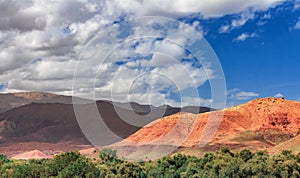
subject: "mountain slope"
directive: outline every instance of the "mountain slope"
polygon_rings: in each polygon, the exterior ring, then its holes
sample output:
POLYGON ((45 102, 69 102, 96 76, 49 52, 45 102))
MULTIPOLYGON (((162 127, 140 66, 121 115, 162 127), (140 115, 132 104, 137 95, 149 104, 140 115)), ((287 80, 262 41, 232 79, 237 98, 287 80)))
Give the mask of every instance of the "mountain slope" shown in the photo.
POLYGON ((72 97, 68 96, 57 95, 48 93, 38 92, 20 92, 18 93, 17 93, 0 94, 0 113, 2 113, 9 110, 35 102, 36 103, 54 103, 71 104, 72 102, 72 97))
MULTIPOLYGON (((259 149, 269 148, 286 141, 298 135, 300 128, 300 103, 283 99, 275 98, 265 98, 254 100, 245 104, 229 108, 223 110, 200 114, 179 113, 174 115, 171 115, 155 121, 147 125, 123 141, 112 145, 122 153, 122 147, 131 146, 150 146, 168 145, 178 147, 192 148, 199 149, 200 142, 209 143, 200 149, 210 151, 217 149, 222 145, 226 145, 234 149, 244 148, 259 149), (218 115, 222 116, 222 121, 214 120, 218 115), (215 134, 213 131, 215 127, 218 127, 215 134), (211 141, 209 135, 214 135, 211 141), (209 118, 209 126, 206 125, 209 118)), ((126 154, 132 154, 127 149, 126 154)))
MULTIPOLYGON (((30 142, 35 143, 31 146, 34 148, 37 143, 41 143, 62 144, 66 143, 70 145, 83 145, 90 144, 82 132, 77 122, 72 104, 70 104, 72 98, 67 96, 62 96, 44 93, 21 93, 0 95, 3 98, 8 97, 7 102, 11 108, 7 111, 0 113, 0 147, 4 146, 9 149, 11 145, 27 142, 27 147, 30 147, 30 142), (25 103, 39 101, 28 104, 25 103)), ((145 125, 163 116, 166 116, 180 111, 181 109, 168 106, 154 107, 155 106, 142 105, 135 103, 119 103, 108 101, 96 101, 98 110, 108 128, 115 134, 121 138, 125 138, 132 134, 145 125), (138 123, 138 125, 133 125, 130 123, 138 123)), ((191 111, 196 113, 210 111, 210 108, 200 107, 186 107, 191 111)), ((89 114, 89 109, 90 104, 83 104, 82 107, 86 109, 87 114, 89 114)), ((113 143, 117 140, 111 140, 107 139, 107 144, 113 143)), ((103 134, 101 130, 97 130, 97 134, 103 134)), ((2 104, 6 101, 1 100, 2 104)), ((43 151, 41 147, 39 150, 43 151)))
POLYGON ((290 150, 294 152, 295 153, 300 153, 300 135, 297 135, 297 136, 285 142, 279 144, 273 147, 267 150, 271 153, 277 153, 283 150, 290 150))

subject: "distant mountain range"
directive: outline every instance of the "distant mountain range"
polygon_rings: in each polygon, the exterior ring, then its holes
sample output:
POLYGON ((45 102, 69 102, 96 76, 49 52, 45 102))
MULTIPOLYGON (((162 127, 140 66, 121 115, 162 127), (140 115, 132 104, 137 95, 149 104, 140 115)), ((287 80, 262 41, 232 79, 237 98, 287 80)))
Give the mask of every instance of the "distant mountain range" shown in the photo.
MULTIPOLYGON (((72 145, 91 145, 85 137, 78 124, 74 112, 72 102, 72 97, 68 96, 54 95, 55 94, 36 92, 22 93, 0 94, 0 151, 5 152, 6 149, 11 148, 11 146, 26 143, 27 147, 35 147, 37 143, 44 144, 67 144, 67 146, 72 145)), ((142 128, 128 123, 122 117, 126 117, 132 121, 134 121, 141 118, 138 116, 147 116, 145 121, 142 122, 143 126, 161 117, 168 116, 181 111, 195 113, 209 112, 212 109, 205 107, 193 107, 195 106, 180 108, 163 105, 164 106, 156 107, 148 105, 141 105, 137 103, 122 103, 107 101, 96 101, 98 109, 105 123, 109 128, 112 131, 121 138, 125 138, 142 128), (122 116, 117 115, 121 112, 122 116)), ((86 100, 86 104, 83 104, 84 108, 90 101, 86 100)), ((115 141, 109 142, 108 139, 108 145, 115 141)), ((98 134, 102 134, 100 130, 98 134)))

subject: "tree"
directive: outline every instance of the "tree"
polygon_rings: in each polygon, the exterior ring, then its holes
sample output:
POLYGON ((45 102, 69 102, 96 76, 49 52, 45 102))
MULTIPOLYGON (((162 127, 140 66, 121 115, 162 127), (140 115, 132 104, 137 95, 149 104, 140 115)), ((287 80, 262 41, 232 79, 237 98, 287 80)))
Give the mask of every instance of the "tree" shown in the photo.
POLYGON ((269 158, 268 154, 264 151, 258 151, 253 155, 252 159, 248 160, 246 163, 241 165, 240 168, 240 176, 243 177, 255 176, 258 177, 266 177, 266 175, 270 175, 270 169, 268 169, 268 164, 269 158))
POLYGON ((246 162, 251 159, 252 159, 253 155, 253 153, 248 149, 244 149, 240 151, 238 155, 244 162, 246 162))
POLYGON ((124 162, 120 165, 119 170, 119 174, 125 177, 138 177, 143 178, 147 177, 147 174, 143 167, 136 163, 126 162, 124 162))
POLYGON ((220 149, 220 153, 223 154, 227 154, 233 157, 234 155, 235 154, 231 152, 229 148, 230 147, 222 146, 220 149))
MULTIPOLYGON (((68 152, 64 153, 54 156, 53 160, 52 160, 45 166, 45 170, 49 176, 58 176, 60 172, 64 169, 71 169, 69 166, 73 164, 79 164, 78 162, 82 163, 82 162, 86 161, 86 158, 84 156, 77 152, 68 152)), ((82 168, 81 166, 80 168, 82 168)))
POLYGON ((96 168, 96 167, 90 160, 86 159, 77 159, 77 160, 71 163, 66 167, 59 172, 58 175, 58 176, 62 178, 77 177, 99 177, 100 175, 100 170, 96 168))
POLYGON ((117 152, 116 150, 108 149, 103 149, 99 154, 99 158, 105 162, 106 164, 110 164, 111 163, 116 162, 118 161, 117 152))
POLYGON ((0 154, 0 165, 4 164, 2 163, 7 163, 11 161, 8 159, 7 160, 7 156, 3 154, 0 154))

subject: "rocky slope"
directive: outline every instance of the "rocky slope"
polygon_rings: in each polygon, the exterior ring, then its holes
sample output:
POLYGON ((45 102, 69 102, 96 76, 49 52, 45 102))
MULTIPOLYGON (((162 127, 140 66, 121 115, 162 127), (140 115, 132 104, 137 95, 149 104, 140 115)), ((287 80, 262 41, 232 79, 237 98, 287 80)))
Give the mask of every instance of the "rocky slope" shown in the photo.
POLYGON ((135 146, 141 147, 146 145, 151 146, 167 145, 180 148, 181 149, 186 148, 192 150, 213 151, 217 149, 222 145, 227 145, 233 149, 248 148, 255 150, 258 149, 265 149, 270 148, 289 140, 298 135, 300 130, 300 103, 279 98, 265 98, 261 99, 256 99, 245 104, 229 108, 223 110, 200 114, 179 113, 162 118, 147 125, 123 141, 113 145, 121 153, 131 154, 136 150, 135 146), (223 118, 219 121, 216 116, 223 118), (124 146, 128 149, 124 152, 124 146), (208 143, 204 146, 201 144, 208 143), (129 147, 132 147, 130 151, 129 147))

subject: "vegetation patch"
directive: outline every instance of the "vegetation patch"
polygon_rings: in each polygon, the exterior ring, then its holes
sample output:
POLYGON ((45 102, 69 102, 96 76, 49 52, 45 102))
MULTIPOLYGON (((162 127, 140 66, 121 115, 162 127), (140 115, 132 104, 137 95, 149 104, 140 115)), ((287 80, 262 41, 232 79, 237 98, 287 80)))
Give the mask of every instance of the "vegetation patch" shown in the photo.
POLYGON ((176 154, 171 156, 166 156, 158 160, 150 161, 132 162, 124 160, 120 160, 117 156, 116 151, 108 149, 102 150, 97 159, 90 159, 76 152, 69 152, 57 155, 52 159, 30 160, 24 161, 7 159, 5 155, 0 155, 0 177, 14 177, 23 178, 27 177, 31 178, 44 177, 117 177, 139 177, 143 178, 150 177, 300 177, 300 154, 294 154, 290 151, 285 150, 279 154, 273 155, 269 155, 264 151, 259 151, 254 153, 247 149, 242 150, 238 152, 233 152, 227 147, 222 147, 217 153, 207 153, 202 156, 197 157, 180 154, 176 154))
POLYGON ((261 132, 245 131, 244 132, 240 132, 237 136, 230 140, 232 141, 241 142, 252 141, 256 140, 257 141, 263 141, 261 142, 265 141, 261 132))
POLYGON ((266 141, 273 142, 271 143, 277 144, 290 140, 293 136, 289 134, 285 133, 284 132, 271 129, 269 129, 264 132, 263 137, 266 141))

